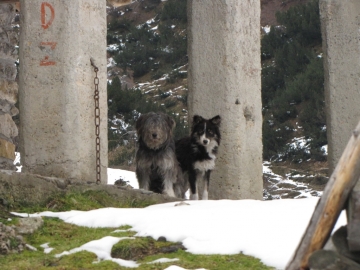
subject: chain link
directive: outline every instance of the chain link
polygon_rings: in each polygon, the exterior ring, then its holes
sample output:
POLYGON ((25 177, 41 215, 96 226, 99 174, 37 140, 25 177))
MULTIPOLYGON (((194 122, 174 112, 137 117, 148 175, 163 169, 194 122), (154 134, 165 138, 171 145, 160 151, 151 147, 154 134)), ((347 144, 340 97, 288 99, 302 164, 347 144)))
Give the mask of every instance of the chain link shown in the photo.
POLYGON ((101 177, 100 148, 100 116, 99 95, 99 85, 98 70, 99 70, 95 65, 91 59, 91 64, 94 68, 95 76, 94 80, 95 90, 94 96, 95 104, 95 126, 96 146, 96 183, 99 184, 101 183, 101 177))

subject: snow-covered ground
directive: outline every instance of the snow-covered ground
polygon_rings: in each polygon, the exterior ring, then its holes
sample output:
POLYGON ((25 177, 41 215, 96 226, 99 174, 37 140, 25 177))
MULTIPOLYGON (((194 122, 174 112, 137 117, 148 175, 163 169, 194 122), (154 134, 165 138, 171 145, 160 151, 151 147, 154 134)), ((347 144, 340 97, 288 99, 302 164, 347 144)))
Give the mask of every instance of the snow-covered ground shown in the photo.
MULTIPOLYGON (((128 209, 106 208, 89 211, 47 212, 33 214, 29 216, 46 216, 57 217, 67 222, 81 226, 96 227, 112 227, 116 228, 123 225, 132 225, 132 230, 137 232, 135 237, 143 237, 150 236, 156 239, 162 235, 170 241, 180 241, 186 247, 187 251, 196 254, 236 254, 240 252, 260 259, 264 264, 283 270, 298 244, 315 208, 318 198, 313 197, 304 199, 287 199, 266 201, 246 200, 188 201, 180 206, 175 202, 150 206, 142 209, 128 209)), ((99 260, 112 260, 120 265, 133 268, 138 267, 139 263, 132 261, 128 261, 111 257, 111 247, 116 243, 124 239, 120 237, 114 237, 110 235, 101 239, 97 239, 72 250, 52 250, 51 254, 58 257, 84 250, 95 253, 99 260)), ((135 174, 132 172, 108 168, 108 183, 112 184, 118 179, 123 179, 135 188, 138 188, 135 174)), ((337 223, 336 228, 346 224, 346 218, 343 212, 337 223)), ((177 261, 173 261, 173 266, 166 268, 168 270, 182 269, 175 266, 177 261)), ((47 243, 47 248, 51 248, 51 243, 47 243)), ((26 216, 29 214, 21 214, 17 215, 26 216)), ((162 261, 168 261, 165 257, 162 261)))
POLYGON ((121 179, 126 182, 131 186, 136 189, 138 189, 139 188, 137 180, 135 174, 135 172, 124 170, 108 168, 107 170, 108 180, 108 184, 112 185, 113 183, 114 185, 115 181, 121 179))

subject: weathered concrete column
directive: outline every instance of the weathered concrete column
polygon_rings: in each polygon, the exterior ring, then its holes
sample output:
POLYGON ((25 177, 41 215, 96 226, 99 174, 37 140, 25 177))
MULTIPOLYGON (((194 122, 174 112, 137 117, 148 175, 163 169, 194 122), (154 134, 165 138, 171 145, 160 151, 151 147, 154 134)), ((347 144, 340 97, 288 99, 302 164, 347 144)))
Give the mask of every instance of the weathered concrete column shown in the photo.
POLYGON ((262 199, 262 134, 261 93, 260 27, 260 0, 249 1, 229 0, 224 1, 212 0, 188 0, 189 33, 188 37, 189 69, 189 106, 190 116, 197 114, 207 118, 220 114, 222 118, 221 128, 222 134, 222 140, 215 169, 210 181, 209 199, 262 199))
POLYGON ((327 115, 328 159, 331 173, 334 169, 353 131, 360 120, 360 15, 360 1, 356 0, 320 0, 320 10, 321 18, 324 56, 325 82, 325 96, 327 115))
POLYGON ((55 176, 84 182, 88 181, 96 182, 95 120, 94 85, 95 72, 90 63, 90 58, 94 59, 98 69, 100 99, 101 179, 103 184, 107 182, 107 110, 106 75, 106 1, 90 0, 50 0, 46 1, 36 0, 31 1, 21 0, 21 7, 20 70, 19 92, 21 125, 20 131, 21 141, 21 160, 23 171, 48 176, 55 176))
MULTIPOLYGON (((360 1, 356 0, 350 0, 346 1, 338 0, 320 0, 320 8, 324 56, 325 86, 325 97, 327 117, 328 157, 330 173, 333 171, 353 131, 360 120, 360 1)), ((348 230, 349 248, 353 251, 360 251, 360 234, 359 230, 360 220, 360 191, 360 180, 350 196, 348 212, 348 230)))

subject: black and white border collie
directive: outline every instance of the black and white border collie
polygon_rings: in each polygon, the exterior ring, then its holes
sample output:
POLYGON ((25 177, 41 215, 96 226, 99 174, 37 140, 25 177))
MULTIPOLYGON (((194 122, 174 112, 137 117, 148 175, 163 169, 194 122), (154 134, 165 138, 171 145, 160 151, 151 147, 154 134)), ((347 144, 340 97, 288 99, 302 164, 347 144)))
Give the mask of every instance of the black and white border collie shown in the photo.
POLYGON ((215 166, 215 161, 218 148, 221 138, 219 127, 221 122, 221 117, 218 115, 208 120, 198 115, 194 115, 193 120, 190 137, 185 137, 177 141, 175 145, 176 155, 181 167, 182 171, 187 174, 188 180, 190 187, 190 200, 199 200, 198 189, 198 182, 202 179, 204 183, 204 188, 202 196, 203 201, 208 199, 208 192, 210 175, 215 166))

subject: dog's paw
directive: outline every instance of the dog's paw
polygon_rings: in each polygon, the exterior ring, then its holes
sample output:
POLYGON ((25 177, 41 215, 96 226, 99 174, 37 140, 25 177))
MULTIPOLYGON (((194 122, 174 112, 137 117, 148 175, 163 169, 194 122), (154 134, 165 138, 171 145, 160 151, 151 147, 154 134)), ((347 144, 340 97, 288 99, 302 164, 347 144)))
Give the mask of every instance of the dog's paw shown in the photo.
POLYGON ((205 189, 203 192, 202 199, 203 200, 208 200, 208 193, 205 189))

